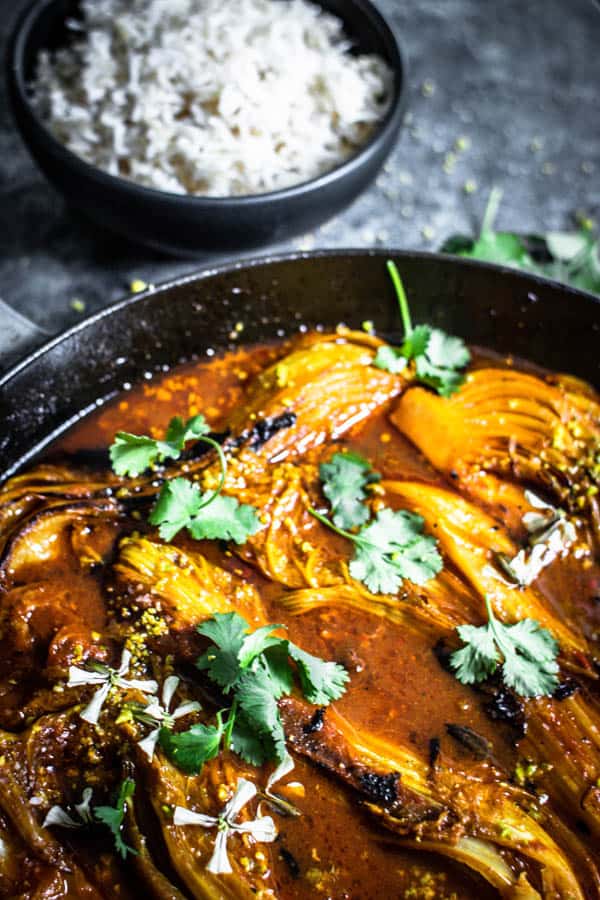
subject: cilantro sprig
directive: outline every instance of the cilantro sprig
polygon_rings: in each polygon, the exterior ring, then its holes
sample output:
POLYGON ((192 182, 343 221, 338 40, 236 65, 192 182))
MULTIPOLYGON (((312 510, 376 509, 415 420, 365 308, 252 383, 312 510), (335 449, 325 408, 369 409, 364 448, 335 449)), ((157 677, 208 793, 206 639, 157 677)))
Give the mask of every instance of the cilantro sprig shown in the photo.
POLYGON ((122 828, 127 808, 135 791, 135 781, 130 778, 125 778, 120 785, 115 806, 99 806, 94 808, 94 816, 96 820, 107 826, 113 835, 115 848, 124 860, 129 853, 137 856, 137 851, 126 844, 122 836, 122 828))
POLYGON ((178 460, 188 441, 201 441, 211 446, 221 454, 221 446, 212 438, 208 437, 210 429, 204 416, 200 413, 184 422, 178 415, 170 420, 164 440, 159 440, 143 435, 136 435, 122 431, 117 433, 109 451, 113 469, 117 475, 136 477, 148 469, 168 459, 178 460))
POLYGON ((215 725, 196 725, 183 733, 161 732, 160 742, 167 755, 183 770, 191 773, 200 771, 204 763, 218 754, 221 748, 230 748, 250 764, 258 766, 269 760, 283 760, 286 755, 285 736, 277 702, 282 696, 292 694, 297 676, 301 692, 309 702, 325 706, 344 694, 349 676, 345 669, 336 663, 324 661, 302 650, 286 638, 277 637, 274 633, 285 626, 271 623, 252 632, 245 619, 235 612, 215 615, 197 627, 197 631, 212 642, 209 648, 195 663, 231 702, 231 706, 217 714, 215 725))
POLYGON ((527 618, 511 625, 504 625, 494 615, 489 597, 484 598, 489 622, 483 626, 462 625, 456 629, 465 646, 451 654, 450 662, 458 680, 465 684, 481 683, 500 667, 504 683, 522 697, 550 696, 558 686, 558 644, 548 630, 541 627, 537 621, 527 618))
POLYGON ((393 511, 387 508, 380 510, 372 521, 354 533, 338 528, 328 519, 310 507, 309 512, 324 525, 354 544, 355 554, 349 565, 350 576, 362 582, 373 593, 392 594, 397 592, 403 580, 407 579, 417 585, 423 585, 441 571, 443 564, 435 538, 423 533, 424 519, 419 515, 405 510, 393 511))
POLYGON ((495 230, 494 225, 503 193, 497 188, 492 188, 478 237, 455 235, 446 240, 441 251, 465 257, 513 267, 562 282, 578 289, 600 294, 600 242, 594 234, 592 221, 583 219, 579 231, 567 232, 549 232, 543 235, 527 235, 495 230))
POLYGON ((159 526, 159 533, 164 540, 170 541, 182 529, 186 528, 195 540, 205 539, 232 540, 241 545, 262 527, 258 514, 255 508, 247 504, 240 504, 236 498, 225 496, 217 492, 201 492, 197 485, 182 477, 178 477, 167 482, 163 485, 149 517, 149 523, 159 526))
POLYGON ((404 370, 410 362, 414 362, 415 377, 418 381, 431 387, 444 397, 450 396, 459 389, 464 380, 463 370, 470 361, 470 353, 463 341, 459 338, 448 335, 443 331, 428 325, 413 326, 408 302, 402 281, 396 265, 389 259, 387 267, 396 291, 404 330, 404 341, 400 347, 385 345, 379 348, 373 362, 375 367, 397 374, 404 370))
POLYGON ((340 528, 347 529, 363 524, 368 520, 370 513, 364 502, 367 498, 367 487, 380 479, 380 475, 372 470, 369 462, 355 452, 334 453, 329 461, 320 465, 319 470, 324 495, 330 502, 334 524, 340 528))
POLYGON ((252 506, 240 503, 234 498, 221 495, 227 471, 227 462, 222 447, 210 434, 210 429, 203 415, 196 415, 185 422, 179 417, 174 417, 169 423, 165 440, 158 440, 125 432, 118 432, 109 450, 114 472, 120 476, 135 476, 167 459, 178 460, 188 441, 202 441, 217 451, 220 467, 219 483, 214 490, 202 492, 197 485, 182 476, 164 482, 149 517, 150 524, 158 526, 161 537, 168 542, 180 531, 186 528, 194 539, 232 540, 241 545, 262 527, 257 512, 252 506))

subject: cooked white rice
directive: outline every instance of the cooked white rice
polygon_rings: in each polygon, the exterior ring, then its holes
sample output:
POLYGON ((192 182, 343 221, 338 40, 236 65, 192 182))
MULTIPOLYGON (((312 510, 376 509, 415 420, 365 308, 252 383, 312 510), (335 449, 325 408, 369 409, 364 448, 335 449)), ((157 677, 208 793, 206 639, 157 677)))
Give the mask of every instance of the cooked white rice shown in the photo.
POLYGON ((84 26, 72 21, 71 28, 81 31, 70 46, 53 54, 41 53, 34 85, 34 103, 56 137, 77 155, 112 174, 123 176, 146 186, 177 193, 217 196, 263 193, 306 181, 335 167, 361 145, 388 110, 393 76, 383 60, 375 56, 351 56, 341 21, 307 0, 83 0, 84 26))

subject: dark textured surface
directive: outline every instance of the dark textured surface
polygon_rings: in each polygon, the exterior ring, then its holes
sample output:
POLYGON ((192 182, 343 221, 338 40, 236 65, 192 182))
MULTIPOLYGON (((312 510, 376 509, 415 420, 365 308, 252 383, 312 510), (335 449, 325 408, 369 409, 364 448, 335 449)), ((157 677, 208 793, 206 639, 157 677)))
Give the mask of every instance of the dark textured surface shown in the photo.
MULTIPOLYGON (((491 185, 497 184, 506 190, 500 216, 501 226, 535 231, 568 226, 577 209, 595 215, 600 205, 600 7, 591 0, 423 0, 378 0, 379 8, 390 16, 409 55, 409 120, 394 154, 376 184, 347 211, 315 233, 273 249, 386 245, 434 250, 452 231, 471 231, 479 220, 491 185), (470 146, 456 152, 455 142, 463 137, 470 146), (474 194, 463 190, 468 180, 478 184, 474 194)), ((4 94, 0 91, 0 297, 54 332, 82 316, 70 306, 75 298, 84 302, 87 314, 124 295, 132 278, 155 283, 223 260, 213 256, 197 262, 168 260, 98 232, 70 210, 39 174, 15 132, 4 94)), ((3 41, 22 0, 0 0, 0 37, 3 41)))

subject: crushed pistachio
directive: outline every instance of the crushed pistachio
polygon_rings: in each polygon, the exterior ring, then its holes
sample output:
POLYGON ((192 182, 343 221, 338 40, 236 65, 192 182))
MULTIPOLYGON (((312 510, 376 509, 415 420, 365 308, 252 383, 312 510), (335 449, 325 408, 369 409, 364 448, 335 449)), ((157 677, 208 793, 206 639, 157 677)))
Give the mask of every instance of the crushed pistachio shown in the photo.
POLYGON ((287 386, 288 382, 289 374, 289 370, 288 366, 283 363, 278 363, 275 367, 275 378, 277 387, 283 388, 287 386))
POLYGON ((470 149, 471 145, 471 139, 467 136, 462 135, 457 137, 454 144, 454 149, 458 152, 462 152, 470 149))
POLYGON ((456 164, 457 160, 456 153, 450 151, 445 155, 443 165, 443 169, 447 174, 451 174, 456 164))

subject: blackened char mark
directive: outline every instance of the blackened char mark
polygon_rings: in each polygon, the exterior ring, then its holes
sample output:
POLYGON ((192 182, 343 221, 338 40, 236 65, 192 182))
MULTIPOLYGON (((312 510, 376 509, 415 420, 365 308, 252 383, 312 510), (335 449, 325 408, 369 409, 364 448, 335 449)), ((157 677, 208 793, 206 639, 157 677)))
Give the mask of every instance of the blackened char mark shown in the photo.
POLYGON ((440 754, 440 741, 438 737, 434 737, 429 740, 429 765, 431 769, 435 768, 437 762, 440 754))
POLYGON ((511 692, 502 688, 498 688, 495 692, 490 700, 484 705, 484 709, 488 716, 494 720, 504 722, 511 726, 515 733, 515 737, 519 739, 523 737, 527 730, 527 724, 525 716, 525 708, 523 703, 511 692))
POLYGON ((490 743, 482 736, 468 726, 461 725, 453 723, 446 723, 446 727, 447 733, 478 759, 481 760, 485 759, 490 755, 491 749, 490 743))
POLYGON ((403 785, 399 773, 375 772, 361 760, 361 751, 354 746, 336 720, 336 714, 324 716, 322 729, 306 735, 303 728, 310 720, 305 703, 292 696, 279 701, 279 706, 290 749, 309 759, 375 804, 382 791, 391 802, 391 810, 397 808, 404 823, 414 824, 426 821, 434 821, 439 815, 439 806, 403 785))
POLYGON ((567 699, 577 692, 580 688, 579 684, 574 679, 568 678, 560 683, 552 695, 554 699, 561 701, 567 699))
POLYGON ((249 434, 247 439, 249 448, 254 451, 259 450, 266 443, 277 433, 282 430, 291 427, 295 424, 297 419, 296 414, 290 411, 287 411, 277 416, 264 418, 256 422, 249 434))
POLYGON ((55 461, 58 463, 62 462, 67 465, 88 470, 99 471, 110 469, 111 463, 108 449, 90 448, 81 448, 77 450, 69 452, 62 452, 53 456, 48 457, 45 462, 55 461))
MULTIPOLYGON (((196 440, 182 451, 178 459, 189 461, 199 459, 212 449, 210 445, 204 441, 200 440, 196 440)), ((221 445, 225 444, 229 436, 229 431, 219 433, 212 432, 207 436, 221 445)), ((173 465, 175 461, 168 459, 165 463, 166 466, 173 465)))
MULTIPOLYGON (((492 697, 483 706, 484 710, 490 718, 496 721, 503 721, 513 729, 514 737, 517 741, 525 735, 527 728, 524 705, 512 692, 502 687, 499 677, 493 676, 474 689, 481 693, 492 697)), ((441 637, 432 649, 441 667, 451 674, 455 674, 451 664, 452 650, 441 637)))
POLYGON ((450 658, 452 654, 452 650, 441 637, 434 646, 433 651, 440 665, 444 670, 453 674, 450 658))
POLYGON ((371 799, 385 806, 389 806, 396 802, 398 798, 398 787, 399 777, 398 773, 391 773, 383 775, 367 770, 359 774, 359 782, 365 793, 371 799))
POLYGON ((304 734, 312 734, 321 730, 323 726, 326 708, 322 707, 317 709, 307 724, 303 725, 303 730, 304 734))
POLYGON ((293 879, 297 879, 301 873, 300 867, 297 861, 291 852, 282 845, 279 849, 280 856, 286 865, 293 879))

